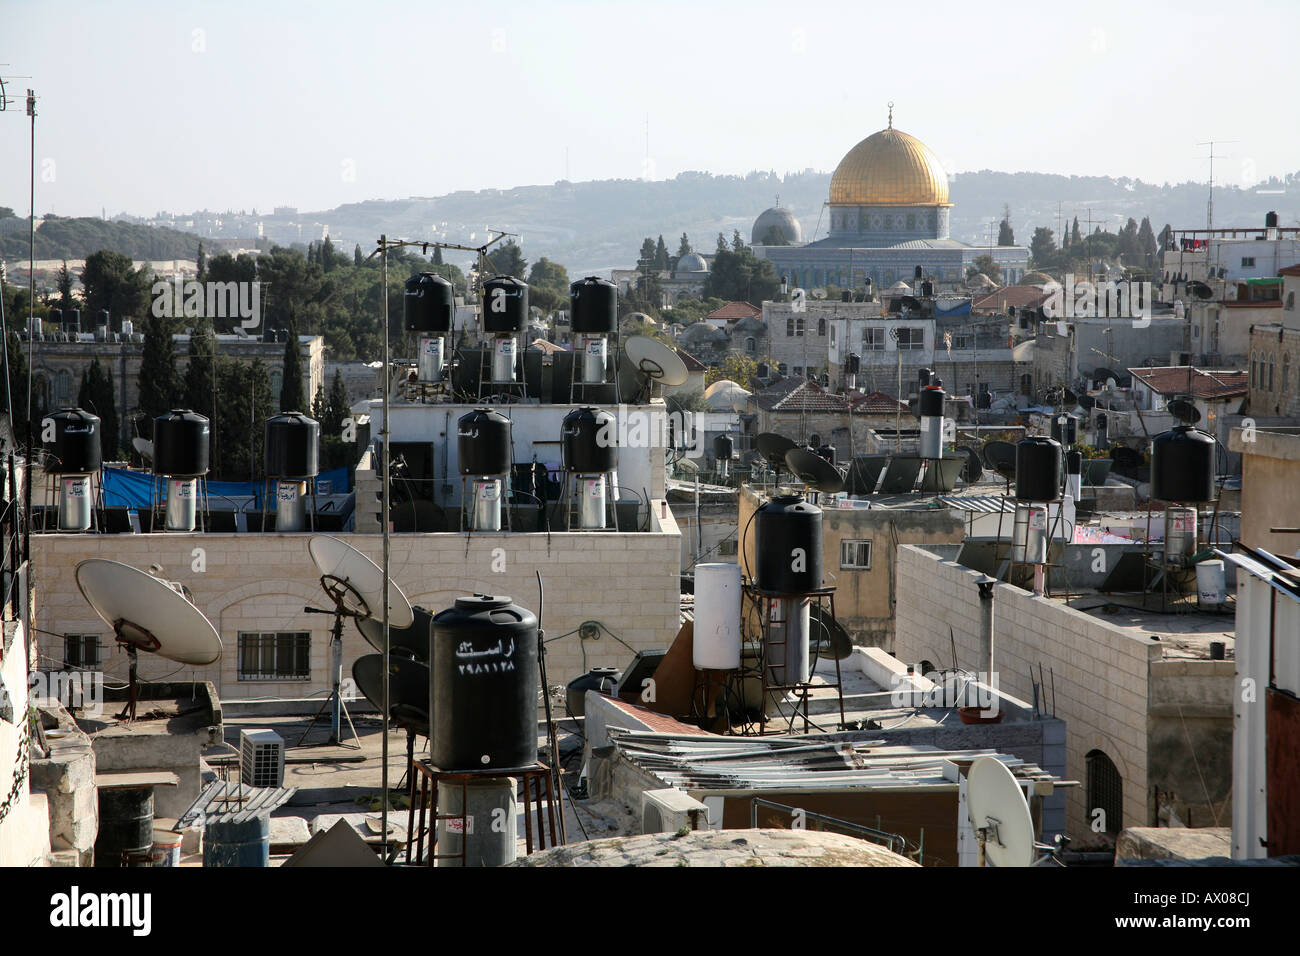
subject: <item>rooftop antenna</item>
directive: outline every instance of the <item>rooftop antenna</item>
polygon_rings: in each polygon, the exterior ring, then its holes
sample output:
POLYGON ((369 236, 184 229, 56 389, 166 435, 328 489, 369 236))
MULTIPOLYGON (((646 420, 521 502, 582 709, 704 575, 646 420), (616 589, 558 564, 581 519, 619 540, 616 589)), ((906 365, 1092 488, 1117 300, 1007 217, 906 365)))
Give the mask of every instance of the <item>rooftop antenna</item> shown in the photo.
MULTIPOLYGON (((1207 205, 1207 231, 1213 229, 1213 216, 1214 160, 1216 156, 1213 149, 1216 144, 1233 144, 1241 141, 1225 141, 1210 139, 1212 140, 1196 144, 1198 146, 1209 146, 1209 189, 1207 205)), ((1221 155, 1217 158, 1225 158, 1221 155)))

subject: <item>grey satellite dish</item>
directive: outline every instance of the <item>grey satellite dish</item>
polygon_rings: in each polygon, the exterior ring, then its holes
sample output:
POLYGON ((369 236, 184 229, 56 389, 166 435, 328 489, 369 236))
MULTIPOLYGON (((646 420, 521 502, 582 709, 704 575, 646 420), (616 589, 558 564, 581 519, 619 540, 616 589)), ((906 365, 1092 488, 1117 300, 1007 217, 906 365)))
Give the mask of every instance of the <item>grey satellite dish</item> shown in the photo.
POLYGON ((970 824, 980 842, 982 864, 994 867, 1026 867, 1035 865, 1037 850, 1030 810, 1023 791, 1008 767, 994 756, 982 756, 973 762, 967 774, 967 811, 970 824))
MULTIPOLYGON (((430 672, 427 664, 407 658, 389 656, 389 688, 390 718, 393 723, 405 729, 412 735, 429 736, 430 723, 428 713, 430 672)), ((383 694, 383 654, 370 654, 357 658, 352 667, 352 675, 358 689, 378 709, 382 710, 383 694)))
MULTIPOLYGON (((383 572, 366 556, 341 540, 327 535, 315 535, 308 541, 308 549, 312 559, 322 577, 322 585, 331 596, 341 600, 353 617, 383 620, 383 572)), ((389 628, 409 628, 415 620, 412 606, 400 588, 390 580, 388 584, 388 601, 390 608, 389 628)))
POLYGON ((796 447, 789 450, 785 456, 786 468, 812 490, 823 493, 836 494, 844 489, 844 479, 837 469, 826 460, 810 450, 796 447))
MULTIPOLYGON (((406 628, 389 627, 389 654, 409 656, 419 661, 428 662, 432 616, 427 609, 418 606, 413 608, 414 620, 411 626, 406 628)), ((383 649, 383 621, 375 618, 361 618, 356 621, 357 629, 370 645, 382 653, 383 649)))
POLYGON ((152 461, 154 454, 153 442, 138 436, 132 439, 132 444, 137 453, 146 461, 152 461))
POLYGON ((823 288, 818 287, 812 289, 809 294, 815 299, 821 300, 827 298, 827 291, 823 288))
POLYGON ((1168 402, 1167 408, 1170 413, 1184 423, 1194 425, 1200 422, 1201 414, 1192 401, 1185 399, 1176 399, 1168 402))
POLYGON ((625 352, 631 364, 647 381, 665 386, 683 386, 688 380, 688 371, 685 364, 672 348, 659 341, 648 336, 633 335, 626 341, 625 352))
POLYGON ((126 564, 105 559, 94 558, 81 561, 74 570, 77 586, 96 614, 113 629, 116 640, 127 650, 129 661, 129 692, 127 708, 121 716, 134 720, 137 700, 137 653, 142 650, 184 664, 200 666, 212 664, 221 659, 222 645, 218 632, 204 615, 177 587, 126 564))

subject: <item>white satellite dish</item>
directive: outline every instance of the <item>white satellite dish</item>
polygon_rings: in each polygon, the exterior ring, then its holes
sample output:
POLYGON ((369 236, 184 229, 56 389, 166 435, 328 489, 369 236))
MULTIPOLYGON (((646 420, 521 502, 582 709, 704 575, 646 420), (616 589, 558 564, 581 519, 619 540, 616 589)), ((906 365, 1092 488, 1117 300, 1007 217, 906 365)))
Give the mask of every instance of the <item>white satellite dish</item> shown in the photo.
MULTIPOLYGON (((308 541, 308 549, 312 559, 322 576, 322 585, 356 617, 383 619, 383 573, 377 565, 362 553, 339 539, 326 535, 315 535, 308 541)), ((390 609, 390 628, 408 628, 414 621, 414 613, 410 602, 398 586, 390 580, 388 584, 388 601, 390 609)))
POLYGON ((982 756, 973 762, 967 774, 967 811, 970 824, 980 843, 983 865, 995 867, 1026 867, 1035 865, 1037 848, 1031 814, 1023 791, 1010 770, 1003 762, 992 756, 982 756))
POLYGON ((649 336, 633 335, 625 342, 625 353, 637 372, 650 382, 656 382, 665 386, 683 386, 688 380, 688 371, 685 364, 672 348, 649 336))
POLYGON ((132 443, 133 447, 142 458, 148 461, 152 461, 154 453, 153 442, 142 437, 138 436, 132 439, 132 443))
POLYGON ((810 295, 815 299, 822 300, 827 297, 827 292, 824 288, 818 287, 811 290, 810 295))
POLYGON ((105 559, 87 559, 76 565, 75 576, 79 590, 98 616, 113 629, 116 640, 126 649, 129 663, 129 693, 127 705, 119 718, 135 720, 138 695, 137 664, 139 651, 143 650, 183 664, 208 665, 220 660, 222 649, 219 634, 205 616, 179 589, 183 586, 171 584, 128 565, 105 559))

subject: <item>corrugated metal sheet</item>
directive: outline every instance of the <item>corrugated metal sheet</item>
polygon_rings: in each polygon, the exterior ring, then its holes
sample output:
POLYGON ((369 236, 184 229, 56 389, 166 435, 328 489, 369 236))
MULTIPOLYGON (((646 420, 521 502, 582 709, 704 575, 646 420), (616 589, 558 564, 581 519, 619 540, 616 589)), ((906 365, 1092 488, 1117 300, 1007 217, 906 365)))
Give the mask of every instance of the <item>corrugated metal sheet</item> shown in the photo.
POLYGON ((213 822, 241 822, 272 811, 283 805, 297 791, 298 787, 258 788, 242 784, 214 781, 205 788, 196 800, 179 818, 178 829, 201 824, 205 826, 213 822))
POLYGON ((971 760, 984 755, 996 756, 1018 776, 1056 781, 1038 766, 992 750, 946 750, 885 744, 880 740, 837 734, 824 738, 687 737, 668 734, 635 733, 610 728, 611 740, 622 756, 670 785, 693 790, 760 791, 764 790, 915 789, 956 789, 957 783, 945 776, 945 762, 971 760))

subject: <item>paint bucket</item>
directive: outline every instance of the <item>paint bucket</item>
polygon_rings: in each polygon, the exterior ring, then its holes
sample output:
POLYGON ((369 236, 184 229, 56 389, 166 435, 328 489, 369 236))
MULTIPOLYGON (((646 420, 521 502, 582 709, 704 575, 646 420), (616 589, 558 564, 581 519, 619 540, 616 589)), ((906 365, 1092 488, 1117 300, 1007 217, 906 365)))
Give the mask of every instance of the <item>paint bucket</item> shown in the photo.
POLYGON ((203 858, 203 867, 269 867, 269 813, 243 821, 216 821, 208 823, 204 833, 203 858))
POLYGON ((162 829, 155 829, 153 835, 153 844, 151 854, 154 867, 179 867, 183 838, 182 834, 173 831, 162 829))
POLYGON ((1206 605, 1220 605, 1226 601, 1226 583, 1224 562, 1220 559, 1201 561, 1196 566, 1196 572, 1198 596, 1199 603, 1206 605))

